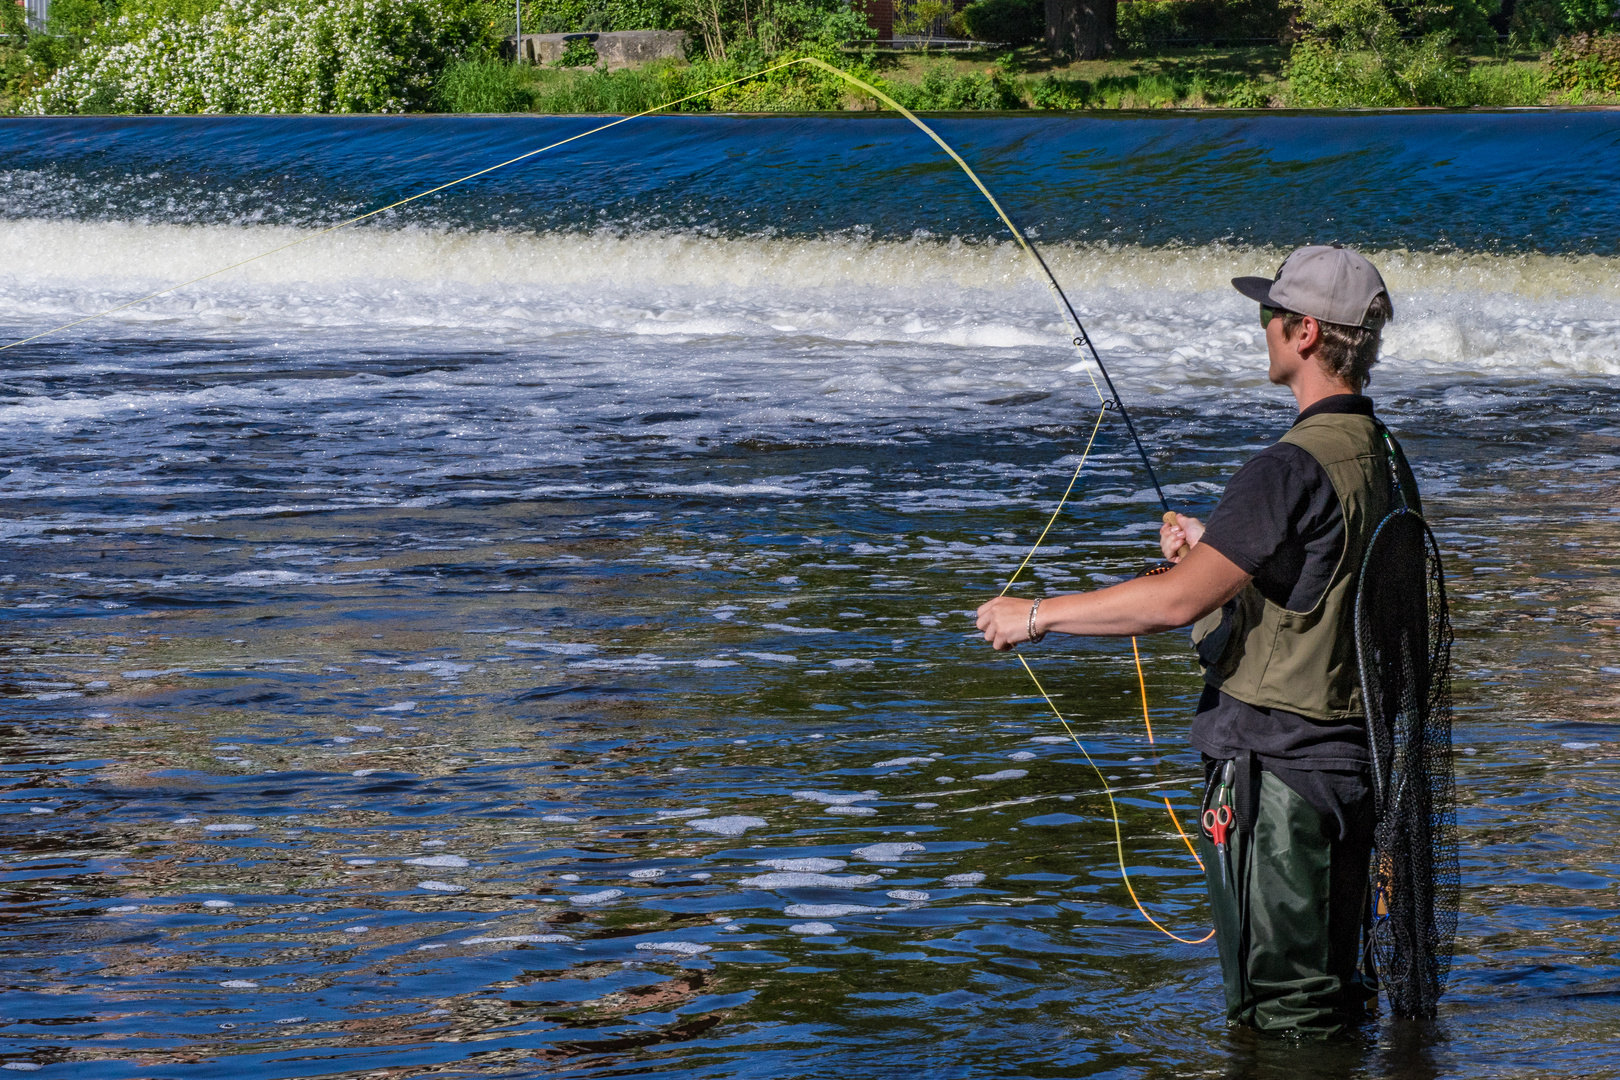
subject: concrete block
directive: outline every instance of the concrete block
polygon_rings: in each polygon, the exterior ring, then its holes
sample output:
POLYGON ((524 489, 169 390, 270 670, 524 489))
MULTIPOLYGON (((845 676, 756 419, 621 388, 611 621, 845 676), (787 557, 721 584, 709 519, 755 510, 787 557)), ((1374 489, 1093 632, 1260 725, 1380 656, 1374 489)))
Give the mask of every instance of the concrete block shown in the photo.
POLYGON ((612 69, 636 66, 658 59, 684 59, 686 55, 686 34, 679 31, 622 31, 618 32, 588 32, 564 34, 524 34, 521 39, 507 38, 503 54, 509 57, 515 54, 524 62, 546 65, 556 64, 570 40, 582 39, 591 43, 597 51, 599 62, 612 69))

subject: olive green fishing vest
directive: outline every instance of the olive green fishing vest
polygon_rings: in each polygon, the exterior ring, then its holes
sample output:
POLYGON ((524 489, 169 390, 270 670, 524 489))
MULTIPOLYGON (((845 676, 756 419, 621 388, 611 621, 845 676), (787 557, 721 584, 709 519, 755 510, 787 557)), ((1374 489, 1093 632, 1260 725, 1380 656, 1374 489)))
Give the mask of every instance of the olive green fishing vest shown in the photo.
MULTIPOLYGON (((1277 708, 1322 721, 1364 717, 1353 624, 1353 607, 1364 553, 1379 522, 1396 504, 1390 477, 1390 453, 1373 418, 1352 414, 1317 414, 1298 423, 1280 440, 1303 448, 1324 468, 1335 489, 1344 519, 1344 546, 1328 587, 1312 609, 1297 613, 1264 598, 1251 582, 1233 601, 1194 624, 1193 635, 1207 683, 1232 697, 1259 708, 1277 708)), ((1399 448, 1395 448, 1402 485, 1412 509, 1420 512, 1415 484, 1399 448)))

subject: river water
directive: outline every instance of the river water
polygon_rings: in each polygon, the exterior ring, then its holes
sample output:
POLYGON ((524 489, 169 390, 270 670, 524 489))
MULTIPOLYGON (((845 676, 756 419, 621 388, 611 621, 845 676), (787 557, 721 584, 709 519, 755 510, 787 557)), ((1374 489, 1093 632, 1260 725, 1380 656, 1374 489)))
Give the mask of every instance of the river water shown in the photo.
MULTIPOLYGON (((938 125, 1042 244, 1121 386, 1172 501, 1205 513, 1235 466, 1287 428, 1291 399, 1267 384, 1256 313, 1226 279, 1270 271, 1296 243, 1359 244, 1385 271, 1398 309, 1371 390, 1414 461, 1447 561, 1458 634, 1456 759, 1464 884, 1457 963, 1438 1023, 1375 1022, 1347 1041, 1301 1048, 1225 1030, 1214 945, 1170 941, 1137 914, 1121 881, 1104 778, 1118 802, 1132 883, 1156 918, 1187 939, 1207 931, 1201 878, 1160 801, 1191 823, 1198 767, 1184 728, 1199 682, 1182 633, 1141 641, 1156 744, 1148 744, 1129 642, 1053 639, 1025 651, 1103 772, 1092 773, 1012 660, 975 641, 969 612, 1001 587, 1055 505, 1097 415, 1097 399, 1050 301, 976 194, 918 133, 894 118, 642 119, 0 357, 5 934, 4 1067, 79 1078, 681 1076, 700 1077, 1619 1076, 1620 776, 1620 229, 1620 113, 1522 111, 1383 115, 942 118, 938 125)), ((11 341, 196 276, 597 123, 531 117, 0 120, 0 335, 11 341)), ((1106 419, 1072 503, 1026 573, 1023 594, 1090 588, 1134 573, 1153 557, 1157 504, 1116 418, 1106 419)))

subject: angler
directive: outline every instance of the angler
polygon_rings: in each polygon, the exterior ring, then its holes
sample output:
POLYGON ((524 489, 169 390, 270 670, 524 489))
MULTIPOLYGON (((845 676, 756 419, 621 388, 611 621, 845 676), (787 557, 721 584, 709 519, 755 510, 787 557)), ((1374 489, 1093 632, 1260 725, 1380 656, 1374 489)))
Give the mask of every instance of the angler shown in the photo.
POLYGON ((1207 523, 1167 512, 1160 543, 1170 564, 1158 572, 1094 592, 1031 600, 1002 596, 979 607, 978 626, 997 650, 1047 635, 1139 635, 1190 625, 1206 683, 1190 732, 1205 765, 1201 845, 1224 979, 1228 1021, 1278 1033, 1328 1036, 1353 1023, 1378 991, 1372 964, 1357 961, 1377 953, 1398 1015, 1431 1015, 1443 984, 1455 914, 1455 857, 1449 834, 1449 699, 1445 694, 1449 641, 1437 552, 1423 523, 1415 482, 1399 447, 1362 394, 1393 308, 1381 275, 1364 257, 1339 246, 1312 246, 1291 253, 1274 278, 1234 278, 1236 289, 1259 304, 1269 357, 1269 380, 1294 392, 1300 413, 1286 435, 1237 470, 1207 523), (1376 834, 1379 853, 1371 891, 1368 872, 1376 834))

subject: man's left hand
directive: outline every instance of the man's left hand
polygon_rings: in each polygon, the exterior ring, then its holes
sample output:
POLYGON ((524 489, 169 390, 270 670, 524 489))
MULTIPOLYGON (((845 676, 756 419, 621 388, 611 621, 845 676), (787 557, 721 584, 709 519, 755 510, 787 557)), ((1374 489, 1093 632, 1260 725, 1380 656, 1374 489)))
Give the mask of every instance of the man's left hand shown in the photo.
POLYGON ((976 625, 983 633, 984 639, 999 651, 1009 650, 1018 644, 1029 639, 1028 626, 1030 609, 1033 602, 1026 599, 1002 596, 991 600, 978 607, 976 625))

